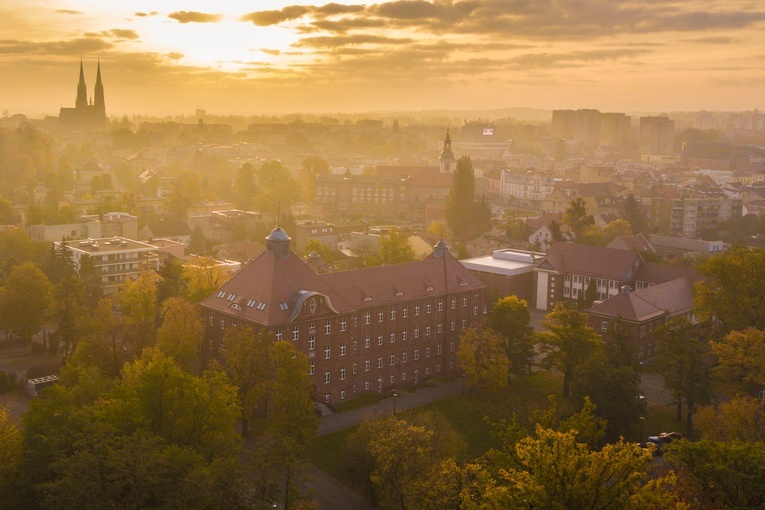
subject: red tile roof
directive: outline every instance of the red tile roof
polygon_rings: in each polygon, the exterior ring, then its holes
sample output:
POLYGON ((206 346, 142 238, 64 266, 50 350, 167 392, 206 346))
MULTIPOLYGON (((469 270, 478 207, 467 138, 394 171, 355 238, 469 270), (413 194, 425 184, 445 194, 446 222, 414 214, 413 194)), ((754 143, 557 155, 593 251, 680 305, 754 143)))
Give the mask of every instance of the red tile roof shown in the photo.
POLYGON ((622 281, 631 280, 634 273, 642 263, 642 259, 637 252, 583 244, 561 242, 555 241, 548 250, 545 257, 536 267, 543 265, 546 261, 558 272, 562 274, 568 273, 622 281))
POLYGON ((594 315, 624 319, 630 321, 641 322, 665 315, 672 317, 691 311, 693 303, 693 284, 690 278, 684 277, 627 293, 621 292, 586 311, 594 315))

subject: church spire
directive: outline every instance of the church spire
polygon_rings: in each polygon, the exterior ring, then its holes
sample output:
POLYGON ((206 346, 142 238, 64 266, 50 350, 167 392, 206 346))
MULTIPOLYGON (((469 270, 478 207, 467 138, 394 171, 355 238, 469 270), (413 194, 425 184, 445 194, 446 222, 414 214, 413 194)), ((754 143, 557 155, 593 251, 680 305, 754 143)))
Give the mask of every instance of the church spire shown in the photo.
POLYGON ((101 116, 105 115, 105 106, 103 84, 102 84, 100 68, 100 59, 99 57, 97 69, 97 74, 95 86, 95 90, 94 105, 98 112, 101 116))
POLYGON ((84 109, 88 104, 86 87, 84 75, 83 65, 82 58, 81 59, 79 81, 77 89, 77 96, 75 106, 78 109, 84 109))

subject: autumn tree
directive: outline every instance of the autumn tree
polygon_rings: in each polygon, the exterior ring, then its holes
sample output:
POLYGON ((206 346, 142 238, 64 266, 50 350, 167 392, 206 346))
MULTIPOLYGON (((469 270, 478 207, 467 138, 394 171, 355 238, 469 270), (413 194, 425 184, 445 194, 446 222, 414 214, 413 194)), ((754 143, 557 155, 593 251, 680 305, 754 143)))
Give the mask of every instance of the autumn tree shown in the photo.
POLYGON ((156 332, 157 310, 156 294, 158 277, 155 271, 144 271, 134 280, 126 280, 119 289, 119 302, 122 311, 126 330, 125 334, 131 341, 134 354, 138 356, 143 348, 154 345, 156 332))
POLYGON ((72 364, 91 366, 98 368, 104 376, 111 378, 117 377, 123 364, 129 358, 123 344, 127 341, 122 334, 119 322, 115 318, 112 300, 102 297, 89 322, 87 333, 83 339, 77 344, 71 360, 72 364))
POLYGON ((22 435, 6 407, 0 407, 0 496, 3 496, 6 502, 5 495, 10 490, 17 471, 22 460, 23 449, 22 446, 22 435))
POLYGON ((594 225, 594 220, 592 216, 586 213, 586 205, 582 197, 578 197, 570 202, 569 206, 564 213, 563 218, 563 222, 569 226, 575 240, 578 241, 583 237, 588 226, 594 225))
POLYGON ((193 303, 199 303, 218 289, 229 280, 231 275, 226 269, 221 266, 211 257, 199 257, 192 259, 192 262, 184 266, 182 278, 187 282, 187 291, 186 298, 193 303))
POLYGON ((30 261, 13 268, 0 291, 0 315, 4 316, 5 326, 12 332, 27 342, 31 340, 33 335, 40 330, 50 298, 50 282, 40 269, 30 261))
POLYGON ((388 265, 409 262, 416 260, 415 252, 408 242, 408 237, 395 229, 380 238, 380 251, 379 256, 382 265, 388 265))
POLYGON ((46 312, 48 320, 56 328, 51 336, 51 351, 58 352, 58 346, 62 345, 64 354, 70 354, 75 348, 78 342, 85 333, 88 321, 88 311, 86 307, 85 287, 81 279, 74 274, 61 279, 52 289, 50 304, 46 312))
POLYGON ((488 324, 504 341, 507 357, 510 362, 510 371, 517 374, 529 374, 532 367, 534 350, 532 333, 533 329, 530 325, 530 315, 526 301, 513 295, 500 299, 492 309, 488 319, 488 324))
POLYGON ((460 366, 468 380, 470 387, 476 386, 489 389, 503 388, 507 386, 510 365, 505 344, 500 336, 491 329, 478 330, 470 329, 464 329, 460 335, 460 345, 456 355, 460 366))
POLYGON ((204 326, 202 322, 198 306, 181 298, 175 297, 166 300, 161 308, 162 324, 157 332, 156 347, 169 357, 173 359, 181 366, 193 373, 199 368, 199 354, 204 334, 204 326))
POLYGON ((685 317, 677 317, 659 329, 659 336, 662 347, 658 357, 659 366, 664 378, 664 385, 671 393, 676 400, 676 418, 679 423, 682 419, 682 405, 686 405, 686 435, 690 436, 693 431, 693 417, 697 405, 708 403, 711 389, 711 365, 708 355, 710 349, 708 341, 708 330, 702 325, 692 323, 685 317))
POLYGON ((765 408, 759 399, 749 396, 736 396, 729 401, 707 406, 701 407, 696 414, 695 422, 696 426, 701 432, 701 437, 715 441, 731 441, 735 440, 755 443, 765 441, 765 408))
POLYGON ((457 162, 452 187, 446 201, 445 217, 448 225, 454 235, 455 240, 459 242, 465 242, 472 238, 475 196, 475 177, 472 163, 469 157, 463 156, 457 162))
POLYGON ((743 331, 732 331, 719 341, 710 341, 712 353, 718 357, 718 365, 714 368, 714 373, 717 378, 732 386, 735 391, 742 392, 751 395, 757 395, 765 386, 765 331, 753 328, 748 328, 743 331))
POLYGON ((549 367, 553 367, 563 372, 563 396, 568 397, 570 393, 570 387, 576 373, 577 368, 583 364, 595 353, 601 350, 600 337, 588 324, 587 315, 576 310, 567 308, 562 302, 556 305, 553 311, 546 315, 543 326, 546 331, 542 332, 539 337, 542 343, 542 349, 545 354, 543 364, 549 367))

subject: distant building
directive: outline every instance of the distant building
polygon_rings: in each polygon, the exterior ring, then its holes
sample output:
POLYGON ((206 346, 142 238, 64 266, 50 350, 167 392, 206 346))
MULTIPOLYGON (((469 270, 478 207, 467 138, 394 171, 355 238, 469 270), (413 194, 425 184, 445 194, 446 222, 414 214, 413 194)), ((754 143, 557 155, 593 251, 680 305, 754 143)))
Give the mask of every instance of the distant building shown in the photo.
POLYGON ((698 237, 703 233, 716 232, 719 223, 727 220, 742 218, 742 203, 741 199, 727 197, 721 193, 697 193, 693 192, 683 197, 651 197, 649 211, 650 225, 661 233, 692 238, 698 237))
POLYGON ((337 250, 337 234, 333 224, 322 221, 307 221, 302 223, 297 224, 296 247, 296 252, 302 254, 306 246, 310 241, 315 240, 323 244, 327 245, 333 250, 337 250))
POLYGON ((443 144, 443 149, 439 158, 439 167, 440 173, 446 173, 453 174, 456 169, 456 160, 451 148, 451 140, 448 128, 443 144))
POLYGON ((533 293, 534 266, 545 257, 543 253, 529 251, 509 249, 494 250, 491 255, 487 256, 464 259, 459 261, 488 287, 488 293, 499 299, 511 295, 515 295, 531 304, 533 293))
POLYGON ((77 94, 74 108, 67 108, 61 107, 59 115, 59 126, 62 131, 87 131, 105 129, 107 122, 105 108, 104 89, 101 77, 100 62, 98 63, 96 80, 93 98, 89 102, 88 98, 84 75, 83 65, 81 60, 79 79, 77 90, 77 94))
POLYGON ((664 116, 640 117, 639 140, 639 144, 641 159, 648 161, 652 160, 652 156, 659 156, 672 155, 674 152, 674 121, 664 116))
POLYGON ((552 176, 537 172, 533 168, 526 171, 520 172, 503 171, 500 176, 502 203, 537 209, 540 207, 541 202, 553 192, 554 188, 554 179, 552 176))
POLYGON ((290 250, 290 237, 278 226, 267 238, 267 252, 247 264, 216 292, 201 303, 206 325, 206 338, 202 351, 203 360, 207 362, 218 357, 225 333, 231 328, 250 326, 266 328, 276 340, 287 340, 308 357, 310 377, 316 400, 334 402, 353 398, 362 393, 388 391, 434 378, 458 374, 457 353, 460 332, 465 329, 479 327, 484 313, 484 285, 452 256, 443 242, 435 246, 432 254, 418 262, 318 274, 290 250))

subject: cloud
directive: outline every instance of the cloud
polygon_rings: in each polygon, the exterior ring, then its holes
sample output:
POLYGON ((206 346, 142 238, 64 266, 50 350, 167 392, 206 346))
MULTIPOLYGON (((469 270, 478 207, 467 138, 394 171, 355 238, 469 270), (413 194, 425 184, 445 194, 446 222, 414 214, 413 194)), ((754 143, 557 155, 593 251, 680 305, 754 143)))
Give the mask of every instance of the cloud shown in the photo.
POLYGON ((704 37, 706 38, 685 39, 680 42, 694 43, 705 44, 716 44, 718 45, 731 44, 738 41, 736 39, 729 37, 704 37))
POLYGON ((383 36, 367 35, 357 34, 359 35, 335 36, 307 37, 302 39, 293 45, 295 47, 312 47, 317 48, 338 47, 350 45, 371 44, 382 44, 391 45, 408 44, 414 41, 410 38, 392 38, 383 36))
POLYGON ((219 21, 223 17, 219 14, 213 14, 191 11, 178 11, 169 14, 168 17, 174 19, 183 24, 186 23, 214 23, 219 21))
POLYGON ((65 9, 58 9, 53 12, 61 14, 77 15, 80 15, 85 14, 81 11, 65 9))
POLYGON ((282 53, 281 51, 277 49, 272 49, 262 48, 258 50, 263 53, 271 55, 276 56, 280 55, 282 53))
POLYGON ((10 55, 15 54, 40 54, 69 55, 80 55, 84 53, 98 52, 112 48, 113 44, 107 42, 102 39, 95 37, 87 37, 64 41, 57 41, 39 42, 16 40, 0 40, 0 54, 10 55))
POLYGON ((247 21, 259 26, 266 26, 275 25, 283 22, 300 18, 312 10, 304 6, 289 6, 279 10, 273 10, 253 12, 245 15, 240 18, 241 21, 247 21))
POLYGON ((158 13, 157 11, 152 11, 148 13, 144 12, 138 12, 134 13, 134 16, 139 17, 155 16, 159 14, 158 13))
POLYGON ((166 54, 166 55, 169 59, 177 61, 178 60, 182 59, 184 56, 184 54, 177 52, 171 52, 166 54))
POLYGON ((115 37, 121 39, 125 39, 134 40, 139 38, 138 33, 133 30, 123 29, 112 29, 108 31, 108 32, 115 37))

